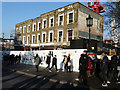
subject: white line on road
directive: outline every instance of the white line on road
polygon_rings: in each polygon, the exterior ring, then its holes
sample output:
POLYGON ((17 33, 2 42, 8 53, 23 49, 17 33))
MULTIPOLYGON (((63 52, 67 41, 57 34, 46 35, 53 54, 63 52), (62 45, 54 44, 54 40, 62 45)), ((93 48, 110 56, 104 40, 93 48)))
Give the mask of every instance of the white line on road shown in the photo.
POLYGON ((66 81, 60 81, 60 84, 66 84, 68 82, 66 81))
POLYGON ((54 79, 49 79, 49 81, 56 83, 58 81, 54 79))
MULTIPOLYGON (((16 71, 16 73, 21 74, 23 74, 31 77, 42 78, 44 79, 43 80, 47 79, 45 77, 43 78, 43 76, 39 76, 32 74, 20 71, 16 71), (37 76, 38 77, 36 77, 36 76, 37 76)), ((54 79, 50 79, 48 80, 55 83, 59 80, 54 79)), ((58 82, 61 84, 67 84, 67 81, 62 81, 64 80, 58 82)), ((70 85, 73 84, 74 87, 78 86, 78 84, 74 83, 69 83, 70 85)))

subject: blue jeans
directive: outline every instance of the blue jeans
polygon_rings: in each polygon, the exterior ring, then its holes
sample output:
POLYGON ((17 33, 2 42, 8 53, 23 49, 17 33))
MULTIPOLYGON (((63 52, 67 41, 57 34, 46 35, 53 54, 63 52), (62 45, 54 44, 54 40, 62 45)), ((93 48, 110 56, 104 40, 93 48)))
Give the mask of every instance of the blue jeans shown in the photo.
POLYGON ((120 79, 120 71, 119 69, 118 76, 120 79))

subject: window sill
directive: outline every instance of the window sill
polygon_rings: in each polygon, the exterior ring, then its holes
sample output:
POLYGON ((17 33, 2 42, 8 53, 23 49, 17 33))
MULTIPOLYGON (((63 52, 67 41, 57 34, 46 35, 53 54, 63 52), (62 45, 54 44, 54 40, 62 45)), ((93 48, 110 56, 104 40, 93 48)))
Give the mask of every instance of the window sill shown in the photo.
POLYGON ((70 23, 67 23, 67 25, 72 24, 74 24, 74 22, 70 23))

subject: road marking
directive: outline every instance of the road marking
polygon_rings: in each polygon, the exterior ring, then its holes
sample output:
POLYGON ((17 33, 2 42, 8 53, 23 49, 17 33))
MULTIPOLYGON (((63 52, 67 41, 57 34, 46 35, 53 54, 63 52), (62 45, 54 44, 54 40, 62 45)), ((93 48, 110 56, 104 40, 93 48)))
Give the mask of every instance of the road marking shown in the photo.
MULTIPOLYGON (((21 74, 23 74, 29 76, 38 78, 43 78, 43 79, 43 80, 47 79, 44 77, 44 78, 42 77, 44 76, 39 76, 32 74, 20 71, 16 71, 16 73, 21 74), (37 76, 38 77, 36 77, 36 76, 37 76)), ((48 80, 55 83, 59 80, 54 79, 50 79, 48 80)), ((59 81, 60 84, 67 84, 67 81, 59 81)), ((78 84, 74 83, 69 82, 71 83, 68 84, 72 85, 72 83, 74 87, 78 86, 78 84)))
POLYGON ((49 79, 49 81, 53 82, 57 82, 57 80, 53 79, 49 79))
POLYGON ((60 81, 60 84, 66 84, 68 82, 66 81, 60 81))
POLYGON ((20 71, 16 71, 16 73, 23 74, 28 76, 35 77, 36 75, 31 74, 20 71))

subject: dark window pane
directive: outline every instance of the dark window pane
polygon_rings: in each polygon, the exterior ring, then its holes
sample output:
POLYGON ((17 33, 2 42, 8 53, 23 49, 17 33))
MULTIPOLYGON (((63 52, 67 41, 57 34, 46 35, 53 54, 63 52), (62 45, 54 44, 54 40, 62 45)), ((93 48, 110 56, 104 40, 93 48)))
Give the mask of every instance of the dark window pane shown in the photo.
POLYGON ((60 25, 62 25, 63 20, 63 16, 60 16, 59 26, 60 25))
POLYGON ((40 35, 38 35, 38 39, 40 42, 40 35))
POLYGON ((43 42, 45 42, 45 34, 43 34, 43 42))
POLYGON ((41 23, 39 23, 39 31, 40 29, 41 23))
POLYGON ((50 33, 50 42, 52 42, 53 33, 50 33))
POLYGON ((51 27, 53 27, 53 17, 51 20, 51 27))
POLYGON ((60 21, 63 21, 63 16, 60 16, 60 21))
POLYGON ((46 19, 44 22, 44 28, 46 28, 46 19))
POLYGON ((36 27, 35 23, 34 26, 34 32, 36 28, 36 27))
POLYGON ((72 23, 73 21, 73 13, 70 13, 69 16, 69 23, 72 23))
POLYGON ((68 30, 68 41, 71 41, 72 39, 72 30, 68 30))
POLYGON ((63 41, 62 40, 62 31, 59 31, 59 42, 63 41))
POLYGON ((33 43, 35 43, 35 36, 33 36, 33 43))

